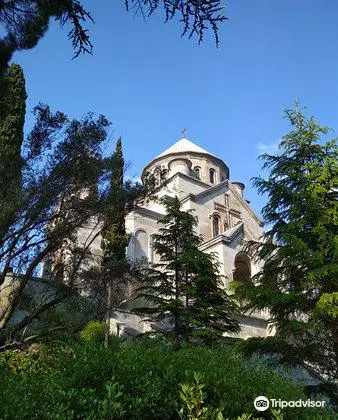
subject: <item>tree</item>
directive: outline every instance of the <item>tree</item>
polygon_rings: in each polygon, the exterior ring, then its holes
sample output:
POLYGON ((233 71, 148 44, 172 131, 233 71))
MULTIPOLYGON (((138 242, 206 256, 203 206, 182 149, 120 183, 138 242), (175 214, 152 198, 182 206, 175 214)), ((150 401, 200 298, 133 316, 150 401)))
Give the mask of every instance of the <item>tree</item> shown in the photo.
MULTIPOLYGON (((0 277, 1 295, 7 297, 2 303, 0 318, 0 332, 2 341, 7 341, 16 333, 26 327, 34 320, 40 317, 43 312, 58 304, 66 289, 56 287, 55 294, 37 305, 33 304, 24 319, 15 325, 9 324, 13 315, 23 302, 28 285, 37 274, 41 264, 48 255, 53 255, 55 259, 55 269, 51 274, 51 279, 57 287, 57 269, 62 265, 69 265, 70 288, 76 289, 75 272, 71 273, 71 268, 75 270, 78 265, 78 260, 83 260, 86 251, 79 246, 77 254, 63 262, 61 251, 70 243, 76 243, 78 229, 88 222, 92 216, 100 212, 100 197, 91 192, 99 179, 107 175, 106 160, 102 155, 101 145, 105 142, 109 123, 102 115, 96 119, 91 115, 85 116, 82 121, 70 120, 61 112, 52 114, 47 106, 40 105, 35 110, 37 121, 32 131, 24 144, 21 156, 23 163, 21 177, 21 194, 14 197, 16 204, 15 216, 0 239, 0 277), (9 274, 13 279, 12 283, 7 284, 9 274)), ((8 222, 6 215, 0 214, 1 226, 8 222)))
POLYGON ((27 96, 25 88, 25 81, 22 69, 19 65, 13 63, 0 78, 0 90, 1 94, 0 99, 0 213, 2 214, 0 226, 0 236, 2 236, 10 224, 15 216, 17 200, 21 193, 21 172, 22 168, 21 149, 23 141, 23 131, 25 119, 26 101, 27 96))
POLYGON ((116 145, 115 155, 115 159, 111 173, 109 192, 108 192, 102 232, 102 239, 101 246, 103 253, 101 265, 106 279, 107 299, 105 346, 108 346, 110 327, 111 312, 113 301, 113 284, 121 287, 124 283, 125 274, 129 271, 128 263, 126 259, 126 248, 129 242, 129 235, 126 234, 125 223, 126 212, 124 182, 124 162, 122 148, 122 139, 119 138, 116 145))
MULTIPOLYGON (((5 70, 14 52, 33 48, 44 35, 48 28, 50 19, 55 18, 61 25, 70 24, 71 29, 68 36, 72 43, 75 53, 75 57, 82 53, 91 53, 93 48, 88 32, 83 25, 88 21, 93 21, 91 14, 83 6, 79 0, 1 0, 0 5, 0 21, 4 30, 3 36, 0 40, 0 74, 5 70)), ((125 0, 125 6, 127 10, 131 10, 150 16, 161 6, 165 9, 166 22, 179 15, 183 24, 183 35, 188 33, 190 38, 196 34, 202 42, 206 29, 210 26, 215 36, 216 41, 218 45, 218 24, 227 18, 222 14, 223 8, 220 0, 180 0, 176 1, 160 0, 125 0)))
MULTIPOLYGON (((107 286, 107 274, 118 268, 114 256, 118 249, 124 251, 123 238, 114 234, 124 228, 124 220, 119 227, 111 203, 117 203, 114 198, 123 196, 124 215, 151 197, 156 188, 155 182, 156 174, 147 176, 143 185, 132 181, 124 182, 122 195, 114 189, 115 175, 121 170, 121 159, 118 153, 104 157, 103 152, 107 146, 107 131, 110 124, 103 115, 95 118, 93 114, 88 114, 81 120, 70 120, 61 112, 52 113, 48 106, 40 105, 35 108, 36 122, 24 144, 21 156, 23 160, 21 195, 17 198, 15 217, 0 239, 0 344, 0 350, 17 346, 46 334, 51 330, 65 328, 65 319, 50 329, 41 325, 36 334, 25 336, 28 328, 37 320, 43 321, 61 302, 65 311, 81 294, 83 298, 80 303, 84 307, 83 322, 88 321, 88 307, 92 312, 92 318, 101 307, 103 286, 107 286), (98 270, 98 262, 91 249, 92 244, 103 232, 105 246, 104 275, 96 277, 98 270), (51 259, 52 265, 48 278, 39 278, 40 267, 46 258, 51 259), (30 299, 31 289, 40 289, 40 285, 46 287, 40 299, 30 299), (24 309, 26 315, 18 322, 12 322, 13 316, 18 309, 24 309), (78 234, 84 227, 88 228, 86 236, 78 234)), ((0 214, 0 220, 2 227, 4 214, 0 214)), ((116 278, 115 272, 109 279, 116 278)))
POLYGON ((92 21, 91 15, 86 11, 78 0, 3 0, 0 4, 0 21, 3 27, 3 35, 0 41, 0 73, 5 70, 14 52, 17 51, 30 49, 36 46, 39 41, 44 35, 48 28, 50 19, 55 18, 63 26, 68 23, 72 26, 68 36, 72 43, 76 56, 84 52, 91 52, 92 46, 86 29, 84 29, 83 24, 86 20, 92 21))
POLYGON ((149 267, 141 284, 138 297, 147 301, 151 305, 134 309, 137 313, 150 315, 153 321, 169 321, 172 327, 170 331, 175 347, 179 348, 181 340, 209 340, 226 332, 239 332, 238 322, 231 315, 235 308, 234 302, 221 285, 220 278, 214 257, 199 250, 203 239, 193 231, 197 225, 197 218, 190 211, 182 211, 179 197, 162 199, 167 213, 159 222, 161 226, 159 233, 153 236, 153 249, 160 258, 160 262, 149 267))
POLYGON ((248 244, 248 251, 265 261, 263 268, 253 279, 251 283, 246 282, 237 288, 237 294, 246 301, 246 309, 253 310, 269 309, 272 321, 277 328, 276 337, 263 340, 261 351, 265 350, 281 353, 282 361, 304 363, 331 378, 337 377, 338 341, 337 305, 338 299, 338 271, 337 258, 338 254, 337 239, 338 213, 337 195, 338 187, 337 167, 338 155, 336 139, 326 141, 325 137, 330 130, 317 124, 314 118, 305 116, 297 105, 295 109, 285 111, 292 130, 284 136, 277 155, 263 154, 263 168, 271 171, 266 179, 259 177, 254 178, 254 184, 260 193, 268 194, 268 202, 262 212, 265 221, 270 227, 261 242, 252 242, 248 244))

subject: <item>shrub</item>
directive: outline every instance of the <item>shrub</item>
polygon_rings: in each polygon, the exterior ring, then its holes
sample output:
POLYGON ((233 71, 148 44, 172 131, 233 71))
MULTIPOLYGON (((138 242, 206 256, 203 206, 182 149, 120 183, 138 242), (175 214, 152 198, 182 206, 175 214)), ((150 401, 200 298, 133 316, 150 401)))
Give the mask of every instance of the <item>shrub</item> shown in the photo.
MULTIPOLYGON (((185 386, 187 402, 192 394, 196 396, 199 405, 206 408, 205 413, 217 414, 218 420, 223 419, 233 420, 238 418, 255 420, 259 416, 253 406, 254 399, 259 395, 285 400, 307 399, 303 391, 299 386, 287 381, 267 367, 255 370, 250 364, 235 355, 233 351, 226 347, 209 348, 201 347, 187 347, 178 352, 167 346, 157 346, 142 342, 129 347, 104 348, 91 342, 83 342, 60 348, 50 348, 51 357, 47 359, 36 358, 33 365, 17 371, 2 368, 7 362, 3 359, 0 374, 0 389, 1 395, 0 418, 6 420, 22 420, 35 418, 41 420, 70 420, 74 419, 89 420, 99 419, 148 420, 176 420, 180 418, 180 413, 188 419, 187 406, 179 396, 185 386), (191 393, 189 387, 201 386, 201 394, 191 393), (196 386, 196 376, 199 382, 196 386)), ((288 408, 278 417, 269 410, 261 415, 264 419, 303 420, 332 420, 336 418, 335 413, 320 408, 288 408)), ((190 409, 192 416, 196 411, 192 403, 190 409)))
POLYGON ((87 342, 95 343, 99 344, 103 344, 104 340, 105 330, 106 326, 104 322, 94 321, 90 321, 83 329, 81 332, 81 336, 84 341, 87 342))

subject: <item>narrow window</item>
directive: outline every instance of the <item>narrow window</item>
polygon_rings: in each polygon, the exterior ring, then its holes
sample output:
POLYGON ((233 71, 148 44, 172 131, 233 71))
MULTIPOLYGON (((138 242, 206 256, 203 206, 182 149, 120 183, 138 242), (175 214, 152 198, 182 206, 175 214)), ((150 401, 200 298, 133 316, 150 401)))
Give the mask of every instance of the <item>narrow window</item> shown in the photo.
POLYGON ((225 205, 228 209, 230 206, 230 198, 228 194, 225 194, 225 205))
POLYGON ((215 237, 219 236, 220 226, 220 220, 219 216, 215 215, 214 217, 213 215, 213 237, 215 237))
POLYGON ((199 179, 201 179, 201 171, 200 167, 195 167, 194 169, 196 177, 199 179))
POLYGON ((210 169, 209 171, 209 175, 210 183, 213 184, 215 183, 215 171, 214 169, 210 169))

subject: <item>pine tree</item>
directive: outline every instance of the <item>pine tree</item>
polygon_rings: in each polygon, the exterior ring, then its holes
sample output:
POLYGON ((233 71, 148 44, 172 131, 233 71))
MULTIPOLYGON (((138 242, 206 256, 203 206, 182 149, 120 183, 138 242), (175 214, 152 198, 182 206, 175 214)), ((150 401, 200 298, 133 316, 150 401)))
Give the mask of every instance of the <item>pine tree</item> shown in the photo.
POLYGON ((128 263, 126 259, 126 247, 129 242, 129 235, 126 234, 125 223, 126 210, 124 184, 124 163, 122 147, 122 140, 120 137, 117 142, 113 163, 110 182, 110 186, 107 199, 105 216, 102 237, 101 247, 103 252, 102 263, 102 268, 104 269, 107 289, 107 304, 106 325, 105 344, 107 347, 109 337, 111 312, 113 300, 113 284, 117 282, 122 283, 126 272, 128 271, 128 263))
POLYGON ((287 110, 286 115, 292 127, 292 131, 285 135, 279 147, 281 151, 276 155, 263 155, 264 169, 269 169, 270 173, 267 179, 260 177, 254 178, 254 184, 260 193, 268 194, 268 203, 263 209, 264 220, 270 227, 263 242, 248 244, 248 251, 265 260, 264 268, 254 277, 252 284, 246 283, 237 288, 237 293, 247 301, 246 309, 269 309, 272 321, 277 328, 277 336, 260 344, 268 350, 282 354, 282 361, 305 363, 332 378, 337 376, 338 344, 338 243, 337 239, 338 213, 337 195, 338 187, 337 165, 338 159, 337 143, 336 139, 324 142, 329 129, 318 125, 314 119, 306 117, 299 109, 297 105, 295 110, 287 110))
POLYGON ((175 347, 179 349, 181 340, 209 340, 226 332, 238 332, 239 328, 236 320, 231 315, 235 308, 234 302, 221 286, 217 265, 213 256, 202 252, 199 247, 203 241, 202 237, 196 234, 194 230, 198 222, 196 216, 190 211, 182 211, 179 197, 167 198, 162 200, 166 210, 166 214, 159 222, 160 226, 159 233, 153 236, 153 249, 160 258, 160 262, 149 267, 139 289, 139 298, 144 299, 149 305, 135 309, 137 313, 150 315, 153 321, 169 321, 172 328, 169 332, 172 336, 175 347))
POLYGON ((4 232, 11 223, 14 217, 21 189, 21 174, 23 161, 21 157, 21 151, 24 133, 23 131, 24 127, 27 95, 25 88, 25 81, 22 68, 18 64, 13 64, 7 69, 6 73, 0 76, 0 209, 4 226, 0 226, 0 231, 4 232))

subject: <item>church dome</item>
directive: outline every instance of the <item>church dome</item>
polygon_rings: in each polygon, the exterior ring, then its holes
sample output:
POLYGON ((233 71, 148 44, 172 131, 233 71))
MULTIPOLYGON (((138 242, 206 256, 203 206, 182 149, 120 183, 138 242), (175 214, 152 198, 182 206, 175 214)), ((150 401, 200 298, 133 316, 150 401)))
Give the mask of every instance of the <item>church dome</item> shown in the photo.
POLYGON ((177 142, 173 145, 160 154, 156 159, 165 156, 178 153, 180 154, 182 153, 193 152, 213 156, 213 155, 204 149, 198 146, 186 138, 184 137, 177 142))
POLYGON ((178 173, 189 176, 207 184, 214 185, 229 179, 229 170, 226 164, 220 159, 201 147, 192 142, 183 136, 180 140, 159 155, 145 167, 142 173, 142 180, 146 173, 152 172, 155 168, 159 167, 167 169, 169 178, 178 173))

